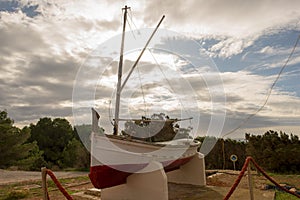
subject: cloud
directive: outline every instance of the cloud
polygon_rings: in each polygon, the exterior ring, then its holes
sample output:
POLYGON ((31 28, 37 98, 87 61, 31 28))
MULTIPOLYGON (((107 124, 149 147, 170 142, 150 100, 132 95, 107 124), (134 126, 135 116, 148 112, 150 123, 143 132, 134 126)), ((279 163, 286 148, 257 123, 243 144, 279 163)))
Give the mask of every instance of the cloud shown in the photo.
MULTIPOLYGON (((119 28, 120 23, 119 19, 111 18, 111 15, 105 18, 92 18, 87 16, 90 6, 85 5, 81 11, 85 11, 83 15, 80 14, 80 5, 73 2, 59 1, 25 1, 9 1, 1 2, 0 7, 0 35, 1 33, 0 44, 1 64, 0 87, 1 97, 1 109, 7 109, 12 117, 19 124, 23 124, 44 116, 50 116, 71 117, 71 107, 73 84, 78 69, 80 65, 92 49, 107 38, 109 34, 119 28), (39 14, 31 17, 32 12, 31 8, 39 14)), ((102 7, 103 12, 107 12, 106 8, 102 7)))
POLYGON ((260 109, 266 99, 270 89, 270 85, 275 81, 275 76, 265 77, 265 76, 249 74, 248 72, 238 72, 234 73, 226 73, 222 76, 225 80, 224 86, 226 93, 235 96, 240 97, 239 101, 232 102, 227 100, 226 105, 227 110, 226 115, 229 124, 225 124, 225 128, 224 132, 229 131, 230 127, 237 127, 241 125, 241 128, 245 130, 248 128, 269 127, 273 126, 278 127, 288 126, 290 122, 297 121, 300 116, 300 110, 299 108, 300 98, 294 95, 294 93, 282 91, 280 87, 275 87, 272 92, 270 97, 267 103, 261 111, 244 123, 244 121, 250 116, 256 113, 258 109, 260 109), (234 125, 230 124, 234 122, 234 125))
POLYGON ((208 50, 208 54, 213 57, 220 57, 227 58, 232 56, 237 55, 243 52, 244 50, 245 49, 253 44, 255 40, 255 38, 249 38, 243 39, 232 37, 222 40, 216 44, 215 44, 210 48, 208 50))
POLYGON ((1 23, 0 31, 1 37, 0 39, 1 47, 0 51, 2 55, 7 55, 15 53, 23 53, 30 52, 29 47, 37 51, 43 51, 47 46, 40 33, 33 29, 28 23, 28 21, 24 21, 20 18, 27 17, 20 13, 0 13, 1 19, 0 25, 1 23))
POLYGON ((9 0, 5 0, 0 2, 0 13, 1 11, 10 12, 17 12, 21 11, 26 15, 29 17, 33 17, 37 16, 42 13, 37 11, 38 5, 31 5, 27 3, 25 5, 24 2, 18 1, 12 0, 14 1, 9 0))
POLYGON ((274 48, 270 46, 267 46, 260 50, 260 53, 265 54, 272 54, 276 51, 275 50, 274 48))
POLYGON ((166 13, 167 19, 166 23, 171 27, 179 28, 188 32, 194 29, 198 29, 197 32, 209 34, 213 33, 219 35, 246 37, 260 33, 270 28, 276 27, 292 23, 299 19, 300 15, 297 8, 300 6, 300 1, 291 1, 288 3, 282 0, 270 1, 261 1, 257 0, 251 1, 237 1, 233 0, 227 1, 216 1, 218 0, 206 1, 204 0, 180 1, 167 0, 162 2, 154 1, 148 2, 145 7, 145 21, 152 22, 155 17, 166 13))
MULTIPOLYGON (((152 51, 166 74, 162 75, 151 55, 146 53, 140 63, 139 70, 144 82, 144 91, 141 90, 138 72, 134 73, 128 84, 127 93, 131 98, 127 103, 139 112, 143 110, 143 95, 149 102, 149 110, 156 111, 160 109, 175 111, 175 115, 180 115, 182 110, 173 110, 184 107, 194 116, 201 114, 200 122, 203 135, 209 128, 212 116, 218 117, 226 111, 225 131, 240 124, 242 120, 256 111, 264 100, 271 84, 274 80, 275 71, 266 74, 267 69, 278 68, 283 63, 278 61, 289 53, 288 46, 276 44, 288 40, 283 37, 282 41, 270 43, 266 42, 270 35, 276 36, 283 35, 290 30, 299 31, 299 1, 253 1, 249 2, 239 1, 170 1, 153 1, 132 2, 130 15, 137 27, 154 27, 161 15, 166 14, 166 18, 162 26, 188 35, 185 39, 174 37, 160 43, 160 47, 171 45, 173 39, 176 43, 173 54, 188 56, 192 61, 200 61, 195 65, 173 55, 169 56, 157 51, 152 51), (201 60, 204 54, 219 61, 221 72, 211 69, 207 60, 201 60), (192 38, 199 40, 201 44, 192 49, 192 38), (244 54, 242 62, 236 60, 244 54), (235 65, 240 70, 232 70, 235 65), (186 86, 183 90, 180 82, 186 86), (190 104, 190 99, 197 104, 190 104), (287 32, 281 32, 284 28, 287 32)), ((34 121, 41 117, 47 116, 72 118, 72 93, 74 80, 78 81, 78 86, 81 93, 77 94, 83 109, 94 103, 103 115, 107 115, 115 90, 117 54, 101 57, 99 63, 86 63, 88 57, 97 46, 121 31, 121 9, 124 5, 123 1, 114 2, 91 0, 81 2, 73 0, 23 0, 21 1, 0 1, 0 66, 1 72, 0 77, 1 109, 7 109, 10 115, 17 123, 24 125, 34 121), (76 74, 82 63, 92 65, 83 73, 91 79, 79 80, 76 74), (97 73, 109 64, 111 68, 104 72, 100 83, 94 87, 100 75, 97 73), (93 93, 98 101, 94 102, 89 95, 93 93)), ((299 116, 299 97, 291 91, 286 91, 283 85, 278 85, 272 93, 272 97, 263 111, 244 126, 248 128, 263 126, 284 126, 290 122, 294 122, 299 116)), ((125 62, 125 71, 133 64, 136 54, 131 52, 134 58, 130 57, 125 62)), ((299 63, 299 52, 290 63, 294 65, 299 63)), ((80 117, 81 122, 89 123, 89 116, 80 117)), ((296 76, 294 68, 288 72, 296 76)))
POLYGON ((283 29, 300 29, 299 18, 300 20, 300 13, 297 8, 300 7, 300 2, 294 0, 287 3, 281 0, 271 1, 270 0, 264 1, 255 0, 253 1, 237 1, 233 0, 227 1, 219 1, 215 0, 209 1, 202 0, 180 1, 167 0, 162 2, 154 1, 147 2, 143 13, 145 13, 144 20, 150 24, 155 22, 162 14, 166 15, 164 26, 174 31, 183 32, 192 37, 200 39, 209 36, 218 41, 206 51, 213 57, 218 57, 227 58, 242 53, 248 47, 252 45, 256 39, 263 35, 273 34, 283 29))
POLYGON ((60 105, 63 102, 71 99, 72 95, 73 81, 75 77, 76 66, 74 70, 75 63, 70 60, 62 62, 58 62, 52 59, 48 59, 32 58, 33 61, 29 64, 28 68, 20 68, 23 66, 19 66, 19 72, 2 79, 6 81, 0 82, 0 88, 1 94, 6 94, 2 100, 1 98, 2 106, 0 107, 7 109, 11 115, 17 122, 21 122, 26 119, 27 120, 39 118, 45 116, 57 116, 66 117, 71 115, 71 107, 67 107, 60 105))

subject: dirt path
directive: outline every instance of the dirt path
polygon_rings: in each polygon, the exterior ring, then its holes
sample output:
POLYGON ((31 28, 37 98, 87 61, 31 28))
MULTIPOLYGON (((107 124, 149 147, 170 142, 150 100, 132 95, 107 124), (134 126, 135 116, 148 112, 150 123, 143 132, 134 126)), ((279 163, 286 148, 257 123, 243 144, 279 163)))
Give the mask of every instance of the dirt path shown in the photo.
MULTIPOLYGON (((13 183, 17 183, 27 181, 40 180, 41 178, 41 172, 25 171, 14 171, 4 170, 0 169, 0 185, 3 185, 13 183)), ((67 172, 57 171, 59 172, 54 172, 58 179, 59 178, 69 178, 74 177, 83 176, 88 174, 88 172, 67 172)))

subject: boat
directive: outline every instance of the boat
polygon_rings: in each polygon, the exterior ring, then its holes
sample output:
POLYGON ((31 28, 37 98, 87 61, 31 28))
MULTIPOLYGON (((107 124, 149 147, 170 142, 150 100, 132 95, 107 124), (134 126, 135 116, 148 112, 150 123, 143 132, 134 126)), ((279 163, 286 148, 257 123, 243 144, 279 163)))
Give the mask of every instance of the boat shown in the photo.
POLYGON ((144 173, 159 170, 149 163, 158 162, 165 172, 172 171, 178 169, 183 165, 190 161, 197 152, 200 142, 193 139, 176 124, 178 121, 189 120, 192 118, 180 119, 173 119, 162 113, 153 115, 149 118, 143 117, 140 119, 120 119, 119 114, 121 94, 122 89, 126 83, 150 41, 164 18, 163 16, 147 42, 144 48, 125 79, 122 84, 122 70, 123 58, 124 40, 127 12, 130 7, 125 6, 124 11, 123 33, 122 36, 117 86, 115 112, 113 127, 113 134, 105 134, 99 126, 100 116, 94 108, 92 108, 92 123, 91 146, 91 163, 89 177, 95 188, 101 189, 108 188, 126 183, 127 177, 135 173, 144 173), (125 120, 125 130, 119 132, 119 123, 125 120))

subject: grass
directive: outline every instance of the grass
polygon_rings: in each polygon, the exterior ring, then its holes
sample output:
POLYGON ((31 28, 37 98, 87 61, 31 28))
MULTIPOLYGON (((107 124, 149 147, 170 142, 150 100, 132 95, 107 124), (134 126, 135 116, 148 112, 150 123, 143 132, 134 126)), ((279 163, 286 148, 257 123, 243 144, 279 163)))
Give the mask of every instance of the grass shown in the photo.
POLYGON ((26 191, 20 190, 13 190, 15 191, 10 191, 7 195, 5 198, 4 196, 4 200, 16 200, 26 198, 28 195, 29 197, 29 191, 25 190, 26 191))
MULTIPOLYGON (((27 182, 17 183, 5 185, 0 185, 0 199, 3 200, 27 199, 36 198, 42 198, 42 196, 41 181, 29 181, 27 182), (29 188, 27 187, 30 186, 35 186, 33 187, 29 188)), ((80 177, 59 179, 60 183, 66 188, 69 194, 76 192, 77 191, 72 188, 73 187, 69 188, 67 187, 70 186, 86 182, 90 181, 88 180, 90 179, 86 176, 78 176, 80 177)), ((47 179, 47 184, 49 193, 59 193, 59 192, 56 186, 49 176, 47 179)))
POLYGON ((299 198, 295 196, 285 192, 281 191, 276 191, 275 194, 275 200, 299 200, 299 198))
MULTIPOLYGON (((41 181, 37 180, 38 181, 30 181, 5 185, 0 185, 0 200, 7 200, 22 199, 27 200, 32 199, 36 200, 38 199, 42 199, 42 192, 41 185, 41 181), (29 186, 36 186, 34 187, 27 187, 29 186)), ((73 185, 77 185, 83 183, 89 182, 88 176, 81 176, 74 178, 68 178, 58 179, 61 183, 67 190, 70 195, 74 193, 79 191, 78 190, 83 188, 77 187, 72 187, 73 185)), ((297 187, 295 188, 300 188, 300 175, 291 175, 271 174, 271 177, 275 179, 279 183, 286 183, 289 185, 297 187)), ((53 182, 49 176, 47 179, 48 189, 51 199, 63 199, 62 195, 61 195, 56 186, 53 182)), ((275 200, 294 200, 298 199, 298 198, 288 193, 276 190, 276 196, 275 200)), ((264 183, 271 183, 264 179, 264 183)), ((84 184, 83 187, 87 187, 84 184)), ((195 199, 192 196, 191 199, 195 199)))
MULTIPOLYGON (((300 175, 298 174, 294 174, 290 175, 286 174, 268 173, 268 175, 272 177, 277 182, 282 184, 283 183, 294 187, 298 189, 300 189, 300 175)), ((299 200, 299 198, 284 191, 276 190, 275 193, 275 200, 299 200)), ((267 184, 274 185, 274 184, 269 181, 267 181, 267 184)))

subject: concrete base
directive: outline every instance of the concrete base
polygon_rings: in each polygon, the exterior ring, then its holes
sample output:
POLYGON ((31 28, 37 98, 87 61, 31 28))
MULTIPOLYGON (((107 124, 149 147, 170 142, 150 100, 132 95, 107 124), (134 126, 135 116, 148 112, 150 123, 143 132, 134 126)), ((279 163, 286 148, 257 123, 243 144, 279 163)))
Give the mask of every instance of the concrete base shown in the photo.
POLYGON ((84 192, 77 192, 79 193, 75 193, 71 195, 73 199, 74 200, 99 200, 102 199, 98 196, 91 195, 87 194, 84 192))
POLYGON ((205 186, 206 184, 205 168, 204 161, 204 155, 200 153, 196 153, 192 160, 180 167, 180 169, 170 172, 166 174, 161 163, 154 161, 149 164, 143 171, 151 171, 144 173, 137 173, 130 175, 127 179, 127 183, 122 185, 104 189, 101 190, 101 200, 141 200, 139 199, 148 200, 158 199, 161 200, 168 200, 168 182, 178 183, 183 184, 187 184, 199 186, 205 186), (157 169, 156 171, 146 170, 149 169, 157 169))
POLYGON ((182 184, 188 184, 201 186, 205 186, 206 184, 205 165, 204 159, 204 155, 200 153, 196 153, 198 154, 195 154, 191 161, 180 167, 180 169, 173 171, 167 173, 168 182, 170 182, 182 184))
POLYGON ((153 166, 159 170, 145 173, 138 173, 130 175, 127 179, 127 183, 125 184, 101 190, 101 200, 141 200, 139 199, 148 200, 158 199, 161 200, 168 200, 168 190, 167 177, 165 172, 161 163, 155 161, 151 163, 147 166, 152 168, 153 170, 153 166))

